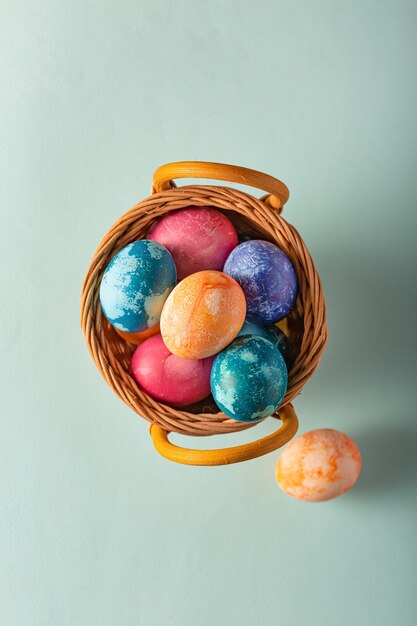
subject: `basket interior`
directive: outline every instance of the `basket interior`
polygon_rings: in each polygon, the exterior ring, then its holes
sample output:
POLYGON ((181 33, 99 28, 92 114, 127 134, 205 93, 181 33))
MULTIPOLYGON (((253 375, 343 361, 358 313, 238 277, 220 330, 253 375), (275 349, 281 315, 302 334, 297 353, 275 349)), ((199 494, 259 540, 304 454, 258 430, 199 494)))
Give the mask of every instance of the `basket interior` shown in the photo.
MULTIPOLYGON (((260 224, 233 210, 226 210, 213 205, 215 209, 226 215, 236 228, 240 242, 250 239, 263 239, 279 245, 280 242, 273 238, 267 230, 262 228, 260 224)), ((111 346, 113 356, 125 371, 129 372, 131 358, 136 346, 128 342, 120 336, 102 314, 101 325, 107 340, 111 346)), ((290 354, 293 360, 298 352, 303 333, 303 320, 296 302, 295 306, 287 317, 288 327, 287 337, 289 345, 290 354)), ((186 412, 194 414, 207 414, 212 415, 220 412, 211 395, 202 401, 186 407, 186 412)), ((135 228, 135 224, 131 224, 127 235, 124 239, 123 245, 135 240, 146 238, 146 233, 155 220, 148 222, 146 229, 140 228, 135 228)))

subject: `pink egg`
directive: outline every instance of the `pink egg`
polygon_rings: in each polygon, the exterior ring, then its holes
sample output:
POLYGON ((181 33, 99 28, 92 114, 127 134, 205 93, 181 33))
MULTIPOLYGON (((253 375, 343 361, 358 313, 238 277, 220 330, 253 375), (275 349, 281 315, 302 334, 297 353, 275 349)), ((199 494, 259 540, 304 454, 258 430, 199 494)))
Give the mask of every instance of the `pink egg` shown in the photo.
POLYGON ((165 345, 160 333, 149 338, 136 348, 131 361, 131 372, 133 377, 142 389, 148 393, 152 398, 165 403, 179 406, 191 404, 199 401, 210 395, 210 374, 214 356, 203 359, 185 359, 177 357, 171 353, 165 345))
POLYGON ((157 221, 148 232, 147 238, 160 243, 166 247, 173 256, 177 270, 178 281, 193 273, 204 270, 222 270, 228 256, 238 243, 237 233, 233 225, 225 215, 210 207, 191 207, 168 213, 157 221))
POLYGON ((355 483, 359 476, 361 468, 361 458, 359 450, 355 442, 342 432, 331 429, 319 429, 305 433, 292 441, 279 457, 276 468, 276 478, 279 485, 285 493, 298 499, 312 502, 332 499, 348 491, 355 483))

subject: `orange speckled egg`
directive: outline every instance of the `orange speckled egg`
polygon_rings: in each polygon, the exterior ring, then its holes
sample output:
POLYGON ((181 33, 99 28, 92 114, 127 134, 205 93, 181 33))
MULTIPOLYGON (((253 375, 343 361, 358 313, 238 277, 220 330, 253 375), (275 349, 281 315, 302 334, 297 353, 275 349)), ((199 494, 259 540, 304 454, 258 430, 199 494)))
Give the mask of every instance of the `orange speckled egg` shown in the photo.
POLYGON ((359 450, 355 442, 342 432, 331 429, 318 429, 306 433, 294 439, 279 457, 276 468, 276 478, 279 485, 285 493, 298 499, 313 502, 328 500, 336 497, 348 491, 355 483, 359 476, 361 468, 361 458, 359 450))
POLYGON ((246 313, 246 302, 242 289, 235 280, 221 272, 217 271, 206 270, 189 275, 177 285, 166 300, 162 311, 160 323, 163 340, 170 351, 176 356, 189 359, 199 359, 208 357, 220 351, 225 347, 236 337, 244 322, 246 313))
POLYGON ((122 331, 116 328, 115 329, 118 334, 124 339, 128 342, 135 345, 139 345, 141 343, 146 339, 160 332, 160 324, 158 324, 149 329, 141 331, 135 332, 128 332, 122 331))

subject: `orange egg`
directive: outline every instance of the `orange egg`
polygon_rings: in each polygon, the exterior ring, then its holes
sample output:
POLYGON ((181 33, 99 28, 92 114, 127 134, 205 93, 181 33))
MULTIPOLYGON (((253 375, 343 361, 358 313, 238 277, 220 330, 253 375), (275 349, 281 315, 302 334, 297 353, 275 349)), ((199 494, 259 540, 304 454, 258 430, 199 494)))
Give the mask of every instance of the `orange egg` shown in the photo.
POLYGON ((284 318, 275 324, 287 337, 289 335, 288 322, 288 320, 286 316, 285 318, 284 318))
POLYGON ((361 470, 361 458, 359 450, 355 442, 343 433, 332 429, 318 429, 304 434, 292 441, 279 457, 276 468, 276 478, 279 485, 285 493, 298 499, 312 502, 332 499, 344 493, 352 487, 358 478, 361 470))
POLYGON ((199 359, 208 357, 220 351, 225 347, 236 337, 244 322, 246 313, 246 302, 242 289, 235 280, 221 272, 217 271, 206 270, 192 274, 180 282, 171 293, 164 304, 160 321, 162 337, 169 350, 176 356, 191 359, 199 359))
POLYGON ((128 342, 132 344, 137 345, 141 343, 146 339, 160 332, 160 324, 158 324, 149 329, 143 331, 135 332, 128 332, 122 331, 116 328, 115 329, 118 334, 124 339, 128 342))

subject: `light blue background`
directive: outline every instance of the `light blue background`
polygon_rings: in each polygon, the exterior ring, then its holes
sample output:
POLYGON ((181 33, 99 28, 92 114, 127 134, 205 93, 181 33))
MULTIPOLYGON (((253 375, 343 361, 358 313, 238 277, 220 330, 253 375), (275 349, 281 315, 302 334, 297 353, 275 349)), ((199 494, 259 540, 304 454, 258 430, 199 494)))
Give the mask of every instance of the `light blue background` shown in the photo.
MULTIPOLYGON (((0 226, 1 248, 0 623, 5 626, 239 626, 246 625, 371 626, 414 625, 416 612, 416 481, 417 477, 416 372, 416 205, 417 3, 408 0, 294 1, 54 1, 0 0, 1 139, 0 226), (320 271, 327 300, 330 343, 319 370, 295 403, 303 432, 318 427, 337 427, 356 439, 363 453, 363 474, 356 488, 341 499, 319 505, 302 504, 283 495, 274 482, 275 453, 245 464, 216 468, 194 468, 171 464, 154 453, 146 425, 109 390, 92 363, 79 330, 79 296, 82 279, 96 244, 119 215, 149 193, 152 171, 163 162, 188 159, 215 160, 254 167, 284 179, 292 193, 284 215, 300 230, 320 271)), ((234 444, 273 430, 269 422, 243 434, 196 443, 202 445, 234 444)))

